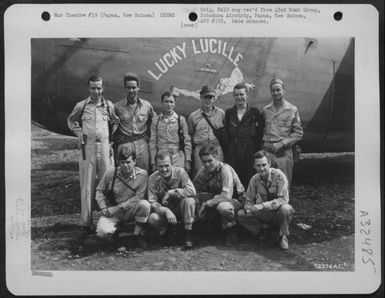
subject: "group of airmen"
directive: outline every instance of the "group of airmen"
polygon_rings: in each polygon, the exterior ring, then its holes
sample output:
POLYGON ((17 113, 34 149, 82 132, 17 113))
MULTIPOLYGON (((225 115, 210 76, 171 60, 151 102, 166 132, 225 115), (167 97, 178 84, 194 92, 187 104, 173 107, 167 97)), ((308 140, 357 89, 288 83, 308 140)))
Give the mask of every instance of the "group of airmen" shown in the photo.
POLYGON ((240 224, 256 237, 264 224, 279 227, 279 248, 288 249, 289 227, 294 211, 288 200, 294 163, 293 156, 293 146, 301 139, 303 134, 298 109, 284 98, 285 91, 283 82, 275 77, 270 84, 272 102, 260 111, 248 104, 248 88, 242 82, 234 86, 233 93, 235 105, 226 111, 216 106, 216 91, 206 84, 200 91, 201 108, 191 113, 187 120, 174 111, 177 97, 171 89, 160 96, 162 111, 157 115, 149 101, 139 97, 140 79, 136 73, 127 73, 124 77, 125 98, 114 104, 103 97, 104 83, 100 76, 91 76, 88 81, 89 97, 77 103, 68 119, 68 126, 79 138, 81 145, 79 164, 81 192, 81 228, 89 233, 93 233, 92 200, 96 199, 101 212, 96 228, 97 237, 111 241, 116 238, 122 223, 135 222, 133 239, 145 246, 149 229, 162 236, 166 234, 169 226, 182 222, 184 229, 184 245, 186 249, 192 248, 194 244, 193 228, 198 221, 207 226, 216 215, 220 216, 224 240, 229 245, 236 239, 236 225, 240 224))

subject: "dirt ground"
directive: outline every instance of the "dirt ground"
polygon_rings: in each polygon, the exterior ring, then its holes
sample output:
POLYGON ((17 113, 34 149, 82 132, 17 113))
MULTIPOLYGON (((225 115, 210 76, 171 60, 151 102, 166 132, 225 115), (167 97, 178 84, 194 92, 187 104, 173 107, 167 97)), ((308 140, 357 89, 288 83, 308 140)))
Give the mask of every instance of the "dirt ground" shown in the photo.
MULTIPOLYGON (((215 225, 210 226, 210 230, 197 234, 194 249, 186 251, 181 248, 183 241, 181 230, 177 227, 169 241, 152 239, 150 248, 143 250, 137 247, 129 247, 130 233, 123 233, 118 241, 129 248, 121 251, 111 246, 104 246, 84 252, 77 250, 82 236, 78 226, 80 215, 80 195, 78 175, 78 157, 77 142, 75 138, 57 135, 33 126, 31 145, 31 270, 114 270, 137 271, 354 271, 354 155, 350 153, 340 154, 303 154, 301 160, 296 164, 290 201, 296 211, 291 225, 290 248, 287 252, 277 248, 275 233, 269 234, 265 240, 254 238, 245 231, 241 231, 241 237, 238 243, 231 246, 224 245, 215 225)), ((95 207, 95 224, 97 216, 95 207)))

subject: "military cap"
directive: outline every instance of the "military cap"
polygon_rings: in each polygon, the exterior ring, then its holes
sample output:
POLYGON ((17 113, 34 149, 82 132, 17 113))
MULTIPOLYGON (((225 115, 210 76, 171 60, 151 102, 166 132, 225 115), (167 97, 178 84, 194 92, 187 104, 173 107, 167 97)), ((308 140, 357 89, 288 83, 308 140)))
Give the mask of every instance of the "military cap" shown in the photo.
POLYGON ((270 82, 270 87, 274 85, 275 84, 279 84, 283 86, 284 86, 284 85, 283 81, 277 78, 273 78, 270 82))
POLYGON ((208 85, 204 85, 206 86, 203 86, 200 92, 201 97, 202 96, 211 95, 215 96, 216 94, 215 90, 210 86, 208 85))

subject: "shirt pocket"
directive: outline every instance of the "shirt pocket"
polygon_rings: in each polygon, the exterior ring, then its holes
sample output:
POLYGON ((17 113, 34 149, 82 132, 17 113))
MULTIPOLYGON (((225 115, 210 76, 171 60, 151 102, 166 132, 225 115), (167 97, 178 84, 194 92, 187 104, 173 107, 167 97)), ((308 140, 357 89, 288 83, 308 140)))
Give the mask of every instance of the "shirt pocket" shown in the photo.
POLYGON ((106 129, 108 126, 109 117, 108 114, 103 114, 102 117, 102 125, 103 129, 106 129))
POLYGON ((281 127, 285 128, 289 128, 291 125, 291 121, 287 119, 283 120, 278 120, 278 125, 281 127))
POLYGON ((276 185, 273 185, 269 187, 268 190, 269 194, 275 194, 276 192, 276 185))
POLYGON ((146 122, 148 118, 148 115, 144 114, 140 113, 142 114, 137 114, 136 117, 137 121, 140 122, 146 122))
POLYGON ((266 128, 270 129, 273 123, 273 117, 268 114, 266 115, 265 116, 265 122, 266 128))
POLYGON ((177 141, 179 140, 178 125, 178 121, 170 123, 169 124, 167 127, 168 135, 170 135, 173 139, 170 141, 177 141))
POLYGON ((201 133, 202 131, 206 131, 207 129, 208 124, 203 122, 204 121, 200 121, 198 122, 197 123, 195 129, 196 132, 201 133))
POLYGON ((82 115, 82 116, 81 118, 83 123, 87 123, 87 122, 89 123, 93 121, 94 119, 95 118, 90 115, 82 115))
POLYGON ((288 111, 286 112, 288 113, 284 113, 279 116, 277 120, 278 120, 278 125, 281 127, 287 127, 285 128, 291 127, 293 121, 294 115, 288 111))
POLYGON ((123 122, 128 123, 132 121, 132 116, 127 114, 119 114, 120 121, 123 122))
MULTIPOLYGON (((123 192, 123 188, 118 181, 115 180, 114 187, 113 186, 113 191, 115 199, 115 200, 120 198, 122 196, 123 192)), ((109 185, 109 190, 111 186, 112 185, 109 185)))

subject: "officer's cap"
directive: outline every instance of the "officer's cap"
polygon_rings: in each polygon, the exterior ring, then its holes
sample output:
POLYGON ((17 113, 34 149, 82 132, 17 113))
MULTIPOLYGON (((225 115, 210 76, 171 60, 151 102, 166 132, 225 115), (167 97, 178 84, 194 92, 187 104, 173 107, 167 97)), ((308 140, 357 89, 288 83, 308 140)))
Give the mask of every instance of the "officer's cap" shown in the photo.
POLYGON ((215 96, 216 94, 215 90, 210 86, 208 85, 204 85, 206 86, 203 86, 200 92, 200 95, 203 97, 207 95, 210 95, 215 96))
POLYGON ((282 80, 277 78, 273 78, 270 82, 270 88, 275 84, 279 84, 283 86, 284 86, 284 84, 282 80))

